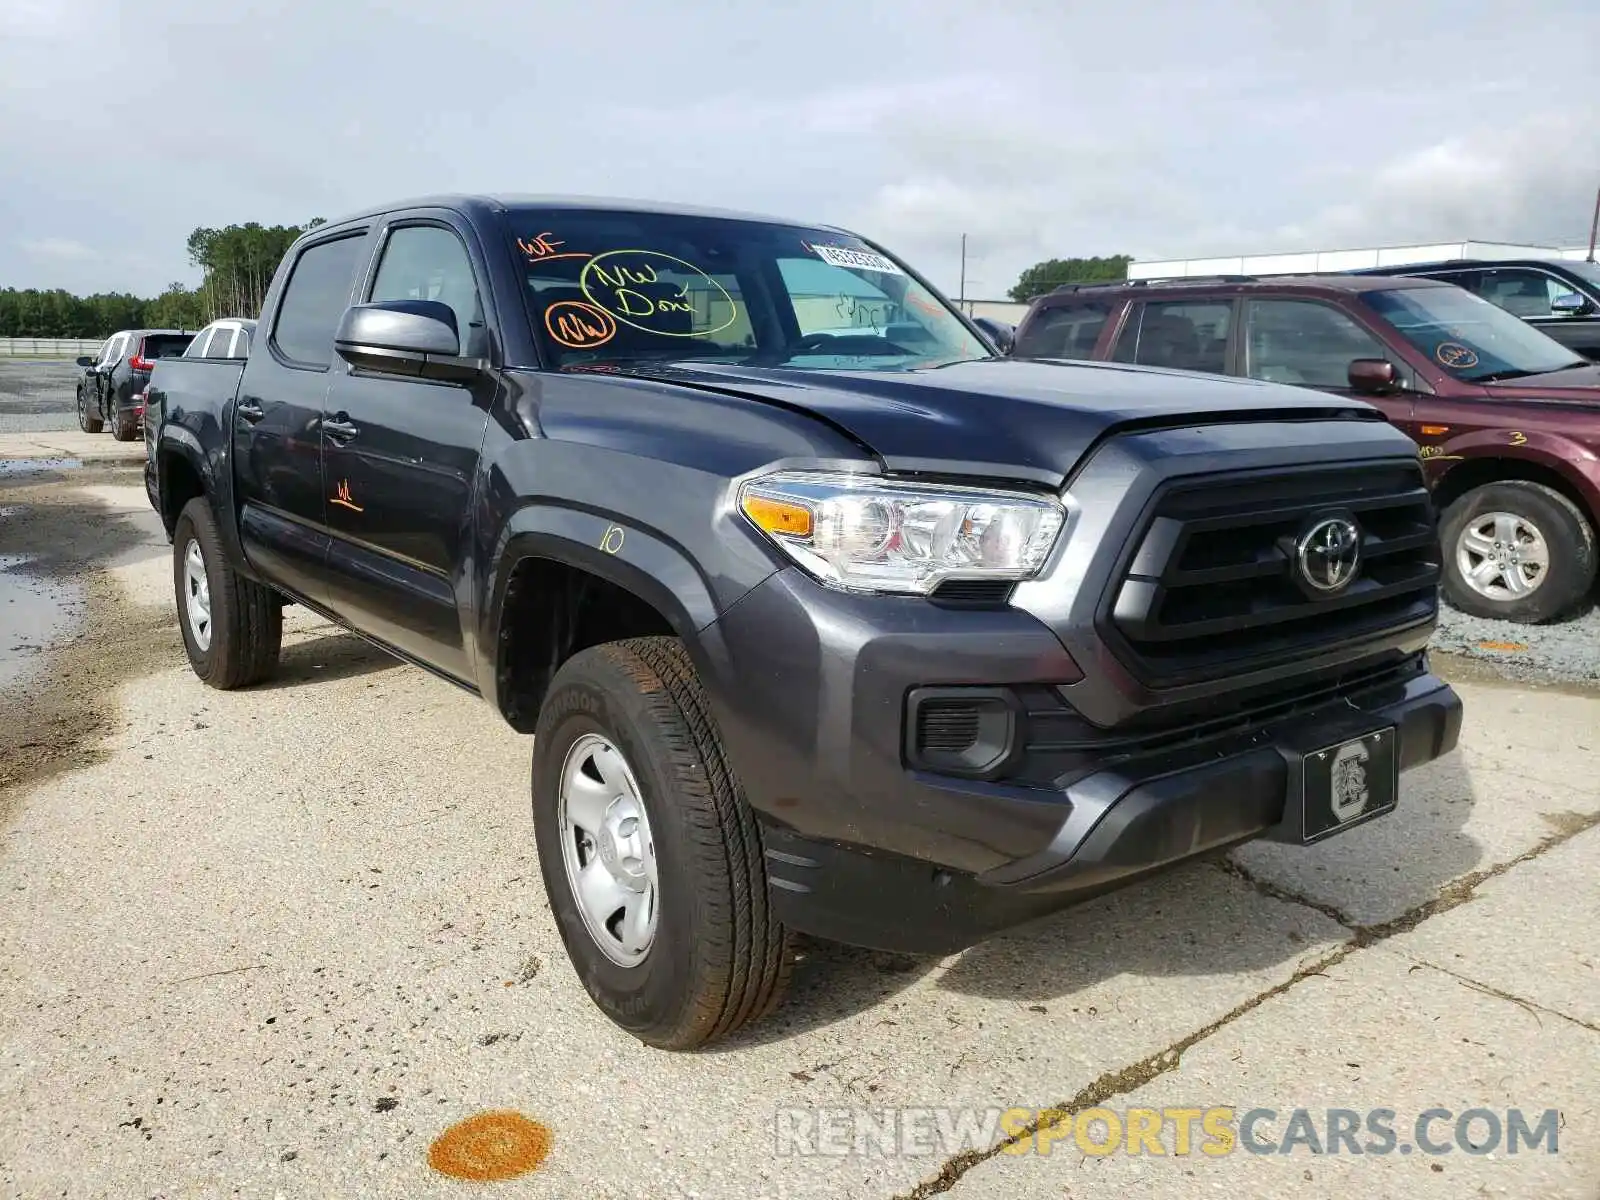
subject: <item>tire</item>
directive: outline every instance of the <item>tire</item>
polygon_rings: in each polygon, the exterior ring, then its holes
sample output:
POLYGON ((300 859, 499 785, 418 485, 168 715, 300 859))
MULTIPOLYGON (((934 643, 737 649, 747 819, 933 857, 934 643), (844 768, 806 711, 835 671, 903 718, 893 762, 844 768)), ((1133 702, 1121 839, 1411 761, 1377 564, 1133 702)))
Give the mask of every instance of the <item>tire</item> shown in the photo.
POLYGON ((114 439, 121 442, 127 442, 135 440, 139 433, 139 424, 137 415, 131 412, 114 414, 112 421, 112 430, 114 439))
POLYGON ((1541 623, 1563 615, 1586 597, 1596 578, 1596 547, 1594 530, 1580 509, 1562 493, 1538 483, 1512 480, 1484 485, 1468 491, 1446 508, 1441 523, 1444 597, 1453 607, 1472 615, 1524 623, 1541 623), (1519 581, 1525 590, 1517 591, 1511 585, 1519 581))
POLYGON ((77 391, 77 411, 80 427, 86 433, 100 433, 103 428, 103 421, 97 411, 91 415, 87 399, 81 386, 77 391))
MULTIPOLYGON (((612 1021, 650 1046, 688 1051, 727 1035, 775 1008, 787 985, 790 965, 788 935, 770 910, 760 829, 724 754, 702 687, 680 640, 652 637, 609 643, 582 651, 560 667, 539 715, 532 764, 532 801, 536 841, 547 894, 569 957, 591 998, 612 1021), (620 962, 599 941, 581 907, 569 864, 635 861, 590 845, 585 856, 577 827, 563 824, 563 782, 573 764, 598 739, 618 752, 647 819, 642 826, 654 868, 654 928, 646 949, 630 962, 620 962)), ((604 810, 613 815, 632 798, 623 793, 604 810)))
POLYGON ((282 638, 282 609, 272 589, 236 574, 229 565, 208 499, 201 497, 189 501, 175 524, 173 539, 174 588, 178 619, 188 659, 196 676, 212 687, 227 691, 269 679, 277 667, 282 638), (209 618, 201 623, 189 608, 191 547, 197 549, 203 571, 209 618))

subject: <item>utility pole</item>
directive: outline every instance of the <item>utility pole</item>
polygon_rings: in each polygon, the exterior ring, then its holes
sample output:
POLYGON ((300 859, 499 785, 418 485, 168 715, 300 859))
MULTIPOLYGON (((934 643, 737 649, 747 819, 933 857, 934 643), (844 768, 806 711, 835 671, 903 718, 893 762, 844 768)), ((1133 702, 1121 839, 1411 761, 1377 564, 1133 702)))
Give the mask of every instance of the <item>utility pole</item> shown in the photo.
POLYGON ((1591 233, 1588 250, 1587 261, 1591 263, 1595 262, 1597 234, 1600 234, 1600 189, 1597 189, 1594 215, 1591 226, 1591 233))
MULTIPOLYGON (((961 237, 960 282, 958 297, 958 306, 964 306, 965 300, 966 258, 967 234, 963 233, 961 237)), ((1591 244, 1591 262, 1593 257, 1593 248, 1591 244)), ((1600 201, 1599 196, 1596 201, 1600 201)))

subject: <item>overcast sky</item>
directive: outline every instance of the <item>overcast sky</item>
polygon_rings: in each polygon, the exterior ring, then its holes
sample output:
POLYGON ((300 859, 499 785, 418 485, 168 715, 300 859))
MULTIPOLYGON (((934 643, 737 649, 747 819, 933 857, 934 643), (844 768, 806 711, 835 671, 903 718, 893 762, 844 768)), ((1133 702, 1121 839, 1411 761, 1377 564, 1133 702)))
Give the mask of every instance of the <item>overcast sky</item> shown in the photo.
POLYGON ((1001 297, 1023 267, 1044 257, 1127 252, 1143 259, 1471 238, 1581 244, 1600 177, 1600 104, 1592 87, 1600 41, 1600 0, 1234 0, 1230 3, 1078 0, 692 0, 0 0, 0 285, 155 293, 171 280, 197 281, 183 245, 196 225, 296 223, 418 193, 464 190, 610 194, 732 207, 852 226, 913 260, 954 295, 961 233, 969 234, 968 296, 1001 297))

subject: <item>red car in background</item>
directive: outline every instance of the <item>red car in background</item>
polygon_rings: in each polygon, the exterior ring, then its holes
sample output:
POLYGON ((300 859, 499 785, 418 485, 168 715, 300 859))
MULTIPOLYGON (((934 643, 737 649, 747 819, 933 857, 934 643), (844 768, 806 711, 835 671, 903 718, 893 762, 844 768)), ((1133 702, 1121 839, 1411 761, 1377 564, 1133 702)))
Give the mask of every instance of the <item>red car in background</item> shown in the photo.
POLYGON ((1600 528, 1600 364, 1593 364, 1503 309, 1450 283, 1412 278, 1341 276, 1236 277, 1065 286, 1035 300, 1016 331, 1012 355, 1025 358, 1110 360, 1252 378, 1360 396, 1375 405, 1418 443, 1441 514, 1445 597, 1457 608, 1476 615, 1539 623, 1567 613, 1588 597, 1596 578, 1596 530, 1600 528))

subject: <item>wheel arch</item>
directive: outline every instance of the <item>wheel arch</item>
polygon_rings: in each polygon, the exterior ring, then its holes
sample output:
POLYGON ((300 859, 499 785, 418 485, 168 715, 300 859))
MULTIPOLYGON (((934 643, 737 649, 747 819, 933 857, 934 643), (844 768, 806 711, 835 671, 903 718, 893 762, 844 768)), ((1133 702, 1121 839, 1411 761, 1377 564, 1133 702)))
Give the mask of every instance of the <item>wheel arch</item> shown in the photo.
POLYGON ((1544 485, 1559 493, 1576 505, 1594 531, 1600 532, 1600 506, 1591 487, 1571 470, 1565 459, 1545 453, 1536 456, 1501 454, 1468 455, 1453 463, 1435 483, 1433 491, 1437 508, 1441 513, 1467 493, 1479 487, 1496 483, 1518 481, 1544 485))
MULTIPOLYGON (((164 430, 156 448, 156 477, 160 516, 167 534, 171 538, 179 516, 190 500, 204 495, 216 509, 214 479, 211 467, 197 440, 186 430, 164 430)), ((227 528, 221 513, 215 513, 220 527, 227 528)))
POLYGON ((640 524, 612 515, 551 506, 533 506, 519 511, 508 523, 484 586, 479 620, 480 688, 513 727, 531 733, 547 683, 568 656, 599 642, 637 636, 668 635, 681 639, 697 667, 703 666, 699 633, 718 616, 707 583, 683 551, 640 524))

